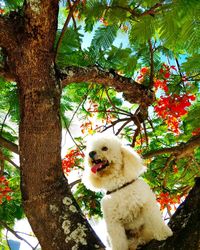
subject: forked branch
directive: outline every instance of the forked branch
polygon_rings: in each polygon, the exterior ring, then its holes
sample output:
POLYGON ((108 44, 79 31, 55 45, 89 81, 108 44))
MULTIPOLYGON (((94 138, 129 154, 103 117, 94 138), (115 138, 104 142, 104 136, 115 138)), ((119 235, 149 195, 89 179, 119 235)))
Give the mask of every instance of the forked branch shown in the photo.
POLYGON ((149 152, 143 155, 143 158, 146 159, 163 154, 170 154, 174 155, 176 159, 179 159, 185 157, 189 155, 193 152, 195 148, 199 147, 200 143, 200 135, 197 136, 193 137, 188 141, 189 142, 178 144, 180 145, 168 148, 164 148, 152 151, 149 152))
POLYGON ((154 94, 151 90, 133 80, 134 79, 124 77, 114 72, 105 71, 95 66, 86 68, 87 67, 81 67, 71 66, 62 70, 58 70, 58 74, 61 80, 63 87, 71 83, 77 83, 84 82, 102 84, 106 86, 113 87, 117 92, 122 92, 125 99, 131 103, 145 104, 147 106, 151 105, 155 99, 154 94))

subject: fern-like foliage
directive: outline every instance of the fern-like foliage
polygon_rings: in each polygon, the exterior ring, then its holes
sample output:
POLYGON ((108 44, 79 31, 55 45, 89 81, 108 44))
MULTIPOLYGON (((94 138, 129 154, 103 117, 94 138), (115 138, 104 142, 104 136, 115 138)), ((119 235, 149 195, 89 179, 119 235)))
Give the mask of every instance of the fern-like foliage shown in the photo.
MULTIPOLYGON (((72 28, 74 27, 69 27, 66 31, 62 40, 61 46, 59 47, 57 59, 57 63, 61 66, 63 67, 68 65, 69 62, 74 65, 78 65, 79 63, 80 58, 80 54, 82 38, 83 35, 80 32, 80 28, 74 29, 72 28)), ((57 38, 55 42, 56 45, 58 40, 61 33, 61 31, 58 31, 57 34, 57 38)))
POLYGON ((6 8, 8 8, 10 10, 17 9, 17 8, 22 6, 24 1, 22 0, 5 0, 1 2, 4 2, 6 8))
POLYGON ((100 26, 95 32, 95 34, 92 40, 91 45, 97 49, 97 50, 100 49, 107 50, 113 43, 116 37, 118 29, 117 25, 112 25, 114 26, 100 26))
POLYGON ((194 54, 194 55, 188 58, 187 61, 182 64, 182 69, 190 75, 193 74, 191 75, 199 74, 200 72, 200 55, 198 54, 194 54))
POLYGON ((137 42, 138 43, 144 44, 145 43, 154 36, 155 32, 155 18, 151 16, 146 16, 138 19, 136 23, 136 21, 132 21, 131 24, 131 29, 129 33, 129 38, 131 43, 133 44, 137 42))

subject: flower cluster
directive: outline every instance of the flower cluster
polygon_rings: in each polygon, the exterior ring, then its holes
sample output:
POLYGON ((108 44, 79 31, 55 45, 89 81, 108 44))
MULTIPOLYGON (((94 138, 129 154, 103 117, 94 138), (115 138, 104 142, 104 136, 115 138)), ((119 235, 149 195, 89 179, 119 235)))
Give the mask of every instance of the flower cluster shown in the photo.
POLYGON ((180 118, 186 114, 188 112, 186 108, 190 106, 192 101, 196 100, 194 95, 187 94, 179 95, 173 94, 175 95, 161 96, 160 98, 157 102, 157 104, 154 108, 154 109, 158 116, 165 120, 166 124, 167 124, 169 129, 176 134, 179 134, 180 132, 179 128, 180 118))
POLYGON ((93 126, 92 121, 89 120, 81 124, 81 126, 80 126, 82 134, 85 134, 87 132, 89 134, 93 134, 94 129, 93 126))
POLYGON ((101 132, 102 127, 103 128, 105 128, 106 125, 111 124, 114 119, 116 118, 115 114, 113 114, 113 110, 111 109, 99 110, 99 105, 90 100, 89 102, 89 106, 87 109, 88 114, 89 112, 89 116, 85 122, 80 125, 82 126, 80 126, 82 134, 93 134, 96 132, 101 132), (103 125, 98 125, 100 124, 98 120, 99 119, 97 116, 102 113, 105 112, 104 116, 101 119, 101 124, 103 125))
POLYGON ((79 149, 71 149, 65 156, 63 160, 62 161, 62 167, 65 174, 68 175, 71 170, 75 167, 79 167, 81 162, 82 162, 84 155, 79 149))
POLYGON ((0 179, 0 204, 2 204, 4 200, 10 201, 11 199, 10 193, 13 191, 10 189, 8 180, 3 176, 1 176, 0 179))
POLYGON ((180 204, 181 200, 181 199, 180 195, 174 195, 174 196, 169 194, 169 192, 163 192, 157 197, 157 201, 158 201, 160 205, 160 209, 163 210, 165 209, 163 208, 169 207, 167 208, 171 210, 172 208, 176 209, 176 206, 174 205, 180 204))

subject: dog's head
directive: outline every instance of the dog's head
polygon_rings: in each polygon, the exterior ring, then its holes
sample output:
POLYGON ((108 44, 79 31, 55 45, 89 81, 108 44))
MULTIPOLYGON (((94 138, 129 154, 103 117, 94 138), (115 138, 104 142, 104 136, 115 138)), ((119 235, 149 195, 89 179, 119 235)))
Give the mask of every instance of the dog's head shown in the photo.
POLYGON ((105 173, 109 173, 111 168, 113 168, 113 166, 117 164, 121 164, 122 159, 121 156, 121 143, 117 137, 112 136, 108 135, 106 136, 102 134, 96 134, 95 136, 91 137, 87 144, 86 157, 86 164, 88 164, 92 173, 98 175, 98 176, 105 175, 105 173))
POLYGON ((87 145, 85 156, 85 170, 83 176, 83 181, 88 188, 93 189, 104 189, 108 190, 114 188, 131 180, 138 177, 144 170, 143 164, 141 159, 137 153, 129 147, 123 146, 120 140, 116 136, 104 134, 96 134, 89 139, 87 145))

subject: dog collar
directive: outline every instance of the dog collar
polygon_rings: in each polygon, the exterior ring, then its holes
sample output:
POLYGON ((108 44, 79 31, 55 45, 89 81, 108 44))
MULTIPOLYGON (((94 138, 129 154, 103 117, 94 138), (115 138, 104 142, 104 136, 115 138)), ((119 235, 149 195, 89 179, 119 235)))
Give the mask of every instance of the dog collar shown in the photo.
POLYGON ((129 185, 136 181, 138 179, 134 179, 131 181, 126 183, 120 187, 115 189, 111 191, 107 191, 106 194, 107 195, 111 194, 129 185))

